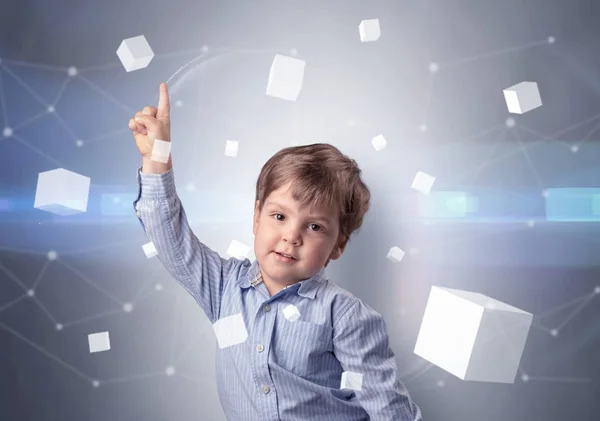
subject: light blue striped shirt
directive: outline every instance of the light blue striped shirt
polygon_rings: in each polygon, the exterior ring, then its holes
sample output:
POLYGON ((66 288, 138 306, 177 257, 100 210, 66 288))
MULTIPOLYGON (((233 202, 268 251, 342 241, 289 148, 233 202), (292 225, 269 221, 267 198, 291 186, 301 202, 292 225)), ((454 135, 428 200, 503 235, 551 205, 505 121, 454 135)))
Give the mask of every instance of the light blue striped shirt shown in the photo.
POLYGON ((187 217, 175 189, 173 169, 164 174, 145 174, 138 170, 139 195, 132 204, 149 240, 153 242, 160 260, 169 272, 193 297, 212 323, 229 316, 241 315, 248 335, 246 341, 217 350, 216 362, 217 384, 221 404, 228 421, 322 421, 413 421, 422 419, 420 410, 398 378, 395 357, 389 345, 386 324, 379 314, 350 293, 324 277, 324 268, 314 276, 292 285, 271 296, 262 282, 256 282, 260 273, 257 261, 233 258, 225 259, 198 240, 188 225, 187 217), (356 390, 340 389, 344 371, 362 374, 362 386, 356 390), (282 310, 292 303, 301 315, 296 321, 289 321, 282 310))

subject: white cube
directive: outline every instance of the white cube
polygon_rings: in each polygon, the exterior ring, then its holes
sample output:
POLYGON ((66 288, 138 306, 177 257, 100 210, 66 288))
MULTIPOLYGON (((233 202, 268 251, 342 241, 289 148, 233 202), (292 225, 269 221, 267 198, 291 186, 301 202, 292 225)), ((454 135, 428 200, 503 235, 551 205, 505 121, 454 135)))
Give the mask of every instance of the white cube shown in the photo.
POLYGON ((377 135, 379 136, 375 136, 372 140, 372 144, 376 151, 380 151, 386 147, 387 143, 383 135, 377 135))
POLYGON ((251 248, 245 244, 241 242, 236 240, 232 240, 228 248, 226 253, 230 256, 239 259, 246 259, 251 248))
POLYGON ((463 380, 509 383, 514 382, 533 316, 529 313, 478 293, 433 286, 431 290, 414 350, 416 354, 463 380))
POLYGON ((537 83, 525 81, 503 90, 504 95, 508 110, 510 113, 521 114, 525 113, 541 106, 542 106, 542 103, 537 83))
POLYGON ((242 343, 248 338, 248 333, 246 329, 243 317, 241 313, 238 313, 231 316, 225 317, 218 320, 212 325, 215 332, 219 347, 222 349, 231 346, 242 343))
POLYGON ((90 185, 90 178, 61 168, 52 170, 39 173, 34 204, 34 208, 46 211, 55 214, 63 216, 86 212, 87 208, 90 185))
POLYGON ((110 343, 109 332, 102 332, 88 335, 88 340, 90 353, 100 352, 110 350, 110 343))
POLYGON ((152 152, 151 155, 151 160, 162 163, 168 163, 169 158, 171 150, 171 142, 158 139, 154 139, 152 152))
POLYGON ((360 391, 362 390, 363 375, 360 373, 346 371, 342 373, 341 384, 340 389, 346 389, 360 391))
POLYGON ((390 260, 394 262, 400 262, 403 258, 405 254, 405 252, 398 247, 396 246, 392 246, 388 252, 387 257, 390 260))
POLYGON ((142 247, 145 254, 147 258, 151 258, 157 255, 157 251, 153 243, 154 242, 151 242, 144 244, 142 247))
POLYGON ((266 93, 269 97, 270 96, 292 101, 296 101, 302 87, 305 65, 305 61, 292 57, 277 54, 273 61, 270 69, 266 93))
POLYGON ((239 142, 238 141, 226 140, 225 151, 225 156, 234 157, 236 157, 238 153, 239 146, 239 142))
POLYGON ((147 67, 154 56, 153 52, 144 35, 140 35, 135 37, 124 39, 116 52, 122 64, 127 72, 138 70, 147 67))
POLYGON ((428 194, 432 187, 436 178, 426 173, 418 171, 413 181, 411 188, 416 190, 424 194, 428 194))
POLYGON ((361 42, 369 42, 378 40, 381 34, 380 31, 379 19, 370 19, 366 20, 362 20, 359 26, 359 31, 361 42))
POLYGON ((289 304, 283 309, 283 313, 287 320, 291 321, 295 321, 300 317, 300 313, 298 309, 295 305, 291 304, 289 304))

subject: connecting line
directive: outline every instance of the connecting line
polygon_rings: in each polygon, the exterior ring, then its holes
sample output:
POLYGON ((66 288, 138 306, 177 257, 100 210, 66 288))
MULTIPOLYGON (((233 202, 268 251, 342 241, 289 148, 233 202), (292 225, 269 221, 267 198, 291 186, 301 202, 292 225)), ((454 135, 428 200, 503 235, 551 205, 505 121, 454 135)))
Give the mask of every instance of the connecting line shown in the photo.
POLYGON ((83 372, 68 364, 60 358, 49 352, 40 346, 26 338, 19 333, 4 324, 0 322, 0 328, 10 333, 28 344, 49 358, 55 361, 61 365, 74 373, 81 378, 89 382, 93 380, 83 372))

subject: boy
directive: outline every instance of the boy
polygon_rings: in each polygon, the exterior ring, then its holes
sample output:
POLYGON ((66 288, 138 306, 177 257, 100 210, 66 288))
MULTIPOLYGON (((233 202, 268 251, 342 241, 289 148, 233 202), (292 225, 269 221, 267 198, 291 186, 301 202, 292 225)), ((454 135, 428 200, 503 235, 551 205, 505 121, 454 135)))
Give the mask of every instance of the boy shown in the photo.
POLYGON ((221 404, 229 421, 319 420, 334 421, 394 420, 398 421, 421 420, 421 412, 397 377, 395 357, 389 346, 385 323, 380 315, 351 294, 324 278, 324 269, 330 261, 340 257, 353 231, 358 230, 369 207, 370 193, 360 178, 360 171, 356 163, 331 145, 318 144, 282 149, 266 162, 258 178, 253 225, 255 260, 230 258, 226 260, 198 240, 189 227, 184 209, 176 193, 171 159, 165 164, 150 160, 154 138, 170 142, 170 108, 166 83, 161 83, 158 108, 146 107, 128 123, 144 162, 138 172, 140 193, 133 205, 142 226, 158 252, 158 257, 170 273, 196 300, 215 327, 220 348, 217 353, 217 384, 221 404))

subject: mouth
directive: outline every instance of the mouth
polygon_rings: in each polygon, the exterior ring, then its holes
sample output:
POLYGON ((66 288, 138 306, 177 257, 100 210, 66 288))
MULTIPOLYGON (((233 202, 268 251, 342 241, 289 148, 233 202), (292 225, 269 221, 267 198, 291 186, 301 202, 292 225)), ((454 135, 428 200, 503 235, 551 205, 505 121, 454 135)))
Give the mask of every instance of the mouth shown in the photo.
POLYGON ((282 253, 275 251, 274 252, 274 253, 283 259, 287 259, 289 261, 295 261, 298 260, 294 257, 290 255, 282 253))

